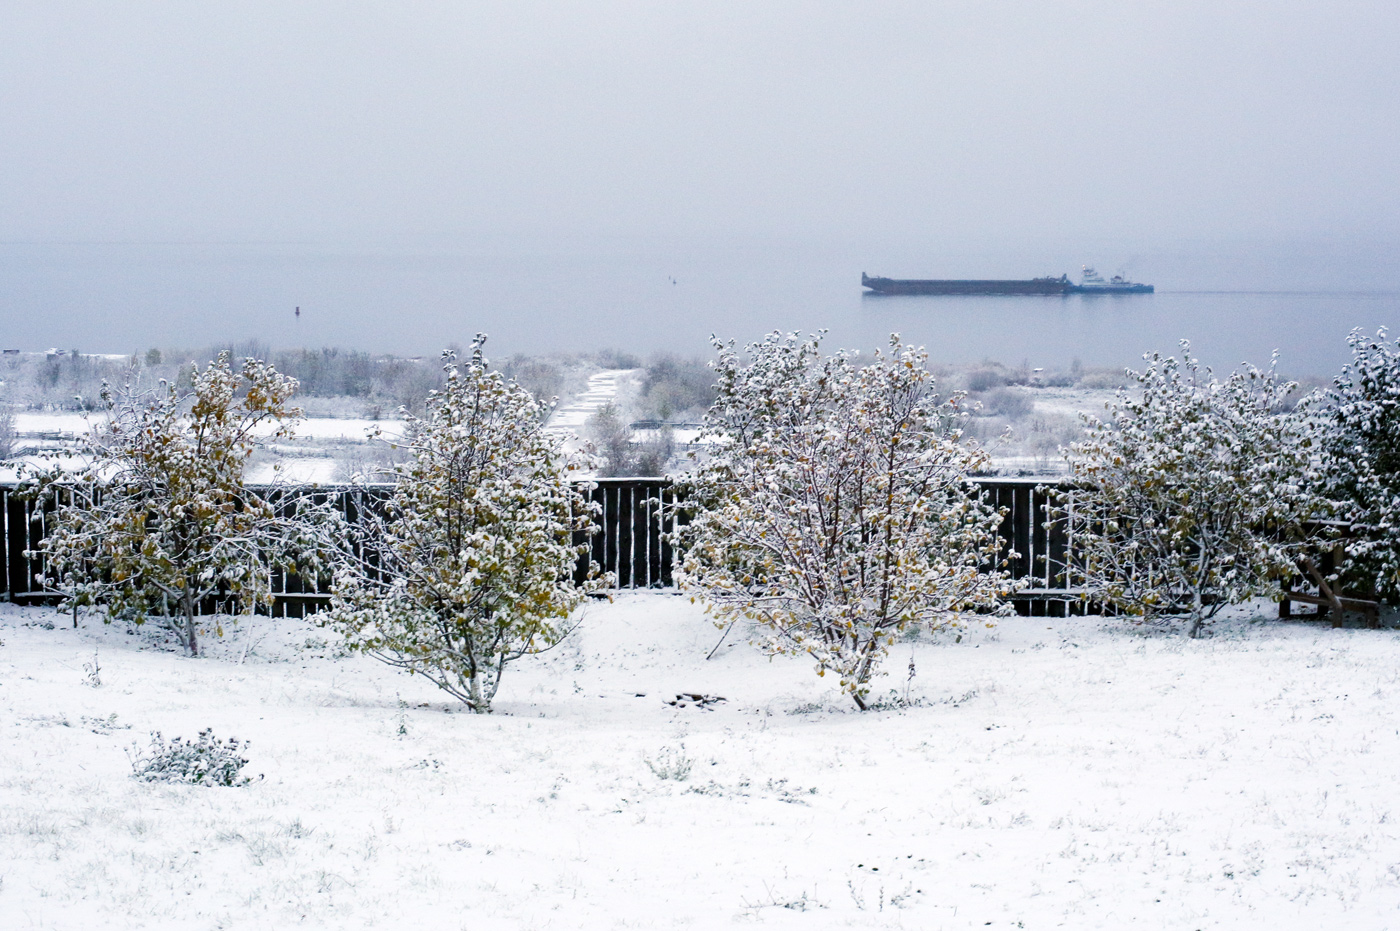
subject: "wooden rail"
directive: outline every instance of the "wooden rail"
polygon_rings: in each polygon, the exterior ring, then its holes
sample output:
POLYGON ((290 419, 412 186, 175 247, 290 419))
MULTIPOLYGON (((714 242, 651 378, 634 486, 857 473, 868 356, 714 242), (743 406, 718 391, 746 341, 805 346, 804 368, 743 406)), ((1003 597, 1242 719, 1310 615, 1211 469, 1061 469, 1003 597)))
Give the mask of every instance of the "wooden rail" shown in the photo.
MULTIPOLYGON (((590 559, 616 575, 618 589, 672 588, 677 557, 667 535, 675 529, 677 492, 671 481, 659 478, 596 479, 587 495, 601 506, 594 535, 577 534, 576 541, 589 543, 589 553, 580 560, 578 573, 581 578, 590 559)), ((1084 611, 1083 600, 1065 585, 1064 570, 1072 548, 1062 523, 1049 521, 1050 492, 1045 483, 1034 479, 981 478, 974 480, 991 504, 1006 511, 999 533, 1012 577, 1028 584, 1014 601, 1018 613, 1035 616, 1061 616, 1084 611)), ((17 493, 14 486, 0 485, 0 598, 20 603, 52 603, 57 596, 38 587, 36 577, 42 570, 42 562, 25 554, 37 550, 51 516, 17 493)), ((277 570, 270 573, 274 616, 304 616, 329 602, 329 592, 315 581, 277 570)), ((388 493, 387 486, 330 487, 312 488, 312 495, 334 503, 350 521, 388 493)), ((211 603, 207 610, 228 610, 228 606, 211 603)))

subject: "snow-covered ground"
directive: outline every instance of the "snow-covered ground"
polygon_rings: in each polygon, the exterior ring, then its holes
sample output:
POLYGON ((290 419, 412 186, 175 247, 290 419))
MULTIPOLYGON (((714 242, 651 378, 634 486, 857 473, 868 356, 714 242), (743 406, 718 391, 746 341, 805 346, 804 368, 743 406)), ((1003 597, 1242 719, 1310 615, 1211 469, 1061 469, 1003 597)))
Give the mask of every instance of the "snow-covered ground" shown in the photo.
MULTIPOLYGON (((309 417, 297 422, 294 438, 273 458, 264 457, 251 465, 247 478, 250 482, 293 481, 331 483, 347 480, 365 460, 375 457, 366 439, 377 428, 388 441, 402 434, 402 420, 387 419, 379 421, 328 417, 309 417), (300 454, 291 445, 300 443, 307 447, 300 454), (272 471, 273 462, 281 463, 280 471, 272 471)), ((1080 411, 1101 416, 1114 391, 1107 389, 1058 388, 1041 387, 1025 390, 1033 402, 1032 412, 1017 425, 1009 442, 994 434, 985 440, 996 470, 1004 474, 1054 475, 1064 471, 1063 455, 1053 447, 1033 451, 1035 418, 1055 417, 1074 424, 1080 411)), ((641 369, 611 369, 593 373, 582 393, 567 399, 551 416, 546 429, 563 436, 571 449, 581 448, 586 440, 586 420, 610 401, 625 409, 629 398, 638 390, 641 369)), ((91 429, 88 417, 80 413, 22 412, 15 415, 20 447, 58 448, 73 445, 75 438, 91 429)), ((688 426, 672 430, 672 439, 681 453, 693 446, 700 431, 688 426)), ((638 430, 633 433, 637 443, 658 439, 657 431, 638 430)), ((0 465, 0 481, 14 481, 15 467, 0 465)), ((25 460, 36 466, 42 463, 32 455, 25 460)))
POLYGON ((0 606, 0 920, 5 928, 713 928, 737 925, 802 928, 1400 928, 1400 804, 1392 795, 1400 760, 1400 633, 1233 618, 1199 642, 1100 619, 1007 619, 994 629, 910 640, 896 646, 878 692, 904 688, 911 658, 913 706, 858 714, 800 659, 766 659, 736 636, 706 662, 719 634, 683 597, 639 592, 591 607, 577 632, 552 654, 522 661, 507 674, 494 716, 465 715, 430 686, 361 657, 343 657, 322 631, 304 622, 261 618, 232 625, 204 659, 186 659, 150 625, 134 633, 87 617, 78 631, 57 611, 0 606), (190 738, 204 727, 248 741, 254 785, 237 789, 143 784, 132 779, 124 749, 154 730, 190 738), (725 697, 709 707, 666 704, 684 691, 725 697), (88 685, 95 653, 101 685, 88 685))
MULTIPOLYGON (((245 480, 256 484, 276 481, 324 484, 345 481, 354 463, 366 457, 370 436, 378 429, 381 439, 391 441, 402 435, 403 421, 391 419, 377 421, 343 418, 315 417, 297 421, 293 439, 280 444, 275 457, 263 457, 251 464, 245 480)), ((577 449, 588 418, 608 402, 622 402, 628 392, 635 390, 639 370, 605 370, 592 375, 584 392, 568 400, 552 413, 547 429, 568 438, 565 442, 577 449)), ((51 451, 74 446, 77 437, 87 434, 100 420, 100 416, 60 412, 19 412, 15 418, 20 447, 51 451)), ((39 455, 27 455, 0 467, 0 482, 17 480, 17 464, 22 461, 37 469, 45 464, 39 455)), ((269 435, 275 427, 268 423, 262 431, 269 435)))
MULTIPOLYGON (((374 421, 363 419, 335 418, 304 418, 296 423, 295 436, 302 439, 364 441, 370 432, 379 427, 386 436, 397 435, 401 428, 401 421, 393 420, 374 421)), ((20 412, 15 415, 16 430, 20 437, 50 436, 71 438, 88 433, 92 426, 103 422, 102 416, 67 412, 20 412)), ((270 434, 275 428, 270 422, 262 428, 264 434, 270 434)))
POLYGON ((1075 419, 1082 413, 1101 418, 1105 416, 1108 407, 1115 398, 1117 392, 1112 389, 1097 389, 1044 387, 1029 390, 1034 403, 1034 413, 1060 415, 1075 419))
MULTIPOLYGON (((250 464, 244 479, 255 484, 277 481, 300 483, 331 483, 346 480, 344 464, 363 457, 371 436, 377 429, 382 439, 390 441, 402 435, 403 421, 335 418, 306 418, 297 422, 293 438, 278 445, 272 458, 264 457, 250 464)), ((100 414, 20 412, 15 417, 20 447, 40 447, 50 452, 74 446, 76 438, 87 433, 102 420, 100 414)), ((21 462, 40 470, 47 464, 40 455, 29 454, 0 467, 0 483, 18 479, 17 464, 21 462)), ((274 425, 268 424, 261 427, 264 435, 272 433, 274 425)))

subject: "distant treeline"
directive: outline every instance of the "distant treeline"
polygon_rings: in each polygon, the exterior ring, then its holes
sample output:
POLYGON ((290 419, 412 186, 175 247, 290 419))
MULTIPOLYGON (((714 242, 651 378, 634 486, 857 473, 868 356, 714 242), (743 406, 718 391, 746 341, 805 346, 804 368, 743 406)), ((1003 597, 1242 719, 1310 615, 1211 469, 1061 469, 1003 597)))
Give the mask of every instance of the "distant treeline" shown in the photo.
MULTIPOLYGON (((428 391, 442 385, 443 374, 439 356, 410 358, 337 348, 277 350, 258 340, 193 349, 150 348, 127 356, 86 354, 77 349, 3 354, 0 358, 0 405, 19 410, 95 410, 103 382, 120 385, 133 380, 153 385, 163 380, 187 385, 194 365, 204 366, 221 352, 228 351, 235 360, 250 357, 271 361, 277 370, 298 379, 300 399, 309 413, 376 417, 395 417, 400 408, 418 412, 428 391)), ((646 361, 622 350, 604 350, 599 352, 537 356, 515 355, 493 363, 543 402, 581 391, 590 373, 602 369, 641 369, 640 390, 626 414, 636 419, 681 419, 699 416, 713 397, 706 361, 660 354, 646 361)))
POLYGON ((150 349, 127 356, 91 355, 72 350, 43 353, 8 353, 0 358, 0 374, 4 400, 21 409, 91 410, 97 408, 102 384, 144 383, 154 385, 163 380, 187 385, 195 365, 203 366, 223 351, 230 351, 235 359, 251 357, 272 361, 278 370, 297 377, 303 397, 344 398, 374 403, 389 409, 420 404, 427 391, 441 383, 442 373, 435 360, 413 360, 340 349, 273 351, 265 344, 254 342, 195 349, 150 349))

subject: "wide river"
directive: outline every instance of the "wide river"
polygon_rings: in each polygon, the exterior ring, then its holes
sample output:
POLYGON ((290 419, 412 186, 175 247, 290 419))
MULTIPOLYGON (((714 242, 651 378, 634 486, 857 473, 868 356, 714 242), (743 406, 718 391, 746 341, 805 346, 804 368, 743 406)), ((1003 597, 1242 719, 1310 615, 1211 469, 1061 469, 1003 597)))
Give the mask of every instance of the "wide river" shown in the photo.
POLYGON ((576 246, 548 251, 502 246, 467 251, 362 249, 283 245, 129 245, 0 244, 0 348, 126 353, 153 347, 198 347, 256 339, 275 348, 332 346, 424 356, 485 331, 491 355, 618 348, 642 355, 657 351, 707 355, 710 334, 746 341, 772 330, 829 330, 828 346, 868 349, 884 343, 891 331, 928 348, 935 361, 957 363, 987 360, 1046 367, 1134 365, 1148 349, 1174 352, 1183 337, 1206 362, 1225 369, 1245 360, 1261 365, 1278 349, 1283 370, 1292 375, 1330 376, 1348 358, 1345 337, 1352 328, 1400 330, 1400 270, 1379 246, 1355 254, 1341 248, 1141 252, 1115 266, 1113 255, 1099 259, 1104 276, 1120 270, 1159 289, 1149 296, 989 297, 879 297, 862 294, 860 272, 895 277, 1022 277, 1066 273, 1077 280, 1081 255, 1022 252, 921 256, 911 249, 711 246, 703 249, 576 246))

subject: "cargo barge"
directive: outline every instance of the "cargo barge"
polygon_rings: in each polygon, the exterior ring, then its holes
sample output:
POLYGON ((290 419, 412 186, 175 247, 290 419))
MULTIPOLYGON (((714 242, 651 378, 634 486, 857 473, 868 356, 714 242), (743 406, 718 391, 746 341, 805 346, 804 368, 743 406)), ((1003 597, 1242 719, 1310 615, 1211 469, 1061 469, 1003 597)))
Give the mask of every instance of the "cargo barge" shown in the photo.
POLYGON ((861 284, 876 294, 901 295, 1059 295, 1069 293, 1073 286, 1067 276, 1037 278, 1026 280, 957 280, 895 279, 869 276, 862 272, 861 284))
POLYGON ((1019 280, 941 279, 895 279, 869 276, 862 272, 861 285, 877 295, 1011 295, 1052 296, 1072 294, 1116 294, 1153 293, 1154 286, 1130 282, 1118 275, 1107 281, 1086 265, 1081 283, 1077 285, 1071 282, 1067 275, 1019 280))

